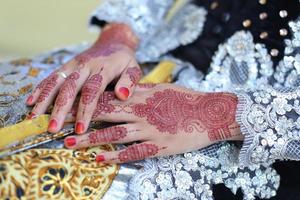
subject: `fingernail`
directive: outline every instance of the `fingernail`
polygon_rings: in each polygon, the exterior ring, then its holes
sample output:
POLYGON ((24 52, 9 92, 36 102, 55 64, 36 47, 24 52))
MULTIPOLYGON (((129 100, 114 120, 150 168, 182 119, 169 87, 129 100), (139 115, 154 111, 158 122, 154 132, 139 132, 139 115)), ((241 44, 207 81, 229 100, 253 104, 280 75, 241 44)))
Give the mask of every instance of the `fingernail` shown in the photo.
POLYGON ((124 87, 120 87, 122 88, 119 88, 119 92, 123 94, 127 99, 129 95, 129 91, 128 88, 124 87))
POLYGON ((51 119, 48 126, 48 129, 52 130, 56 129, 57 125, 57 121, 55 119, 51 119))
POLYGON ((31 112, 29 116, 28 115, 27 119, 33 119, 37 117, 37 115, 35 113, 31 112))
POLYGON ((65 146, 70 147, 71 147, 75 145, 76 145, 76 138, 72 137, 68 137, 70 138, 66 138, 64 141, 65 146))
POLYGON ((27 104, 31 104, 33 99, 33 96, 31 95, 27 98, 26 102, 27 104))
POLYGON ((75 132, 79 134, 82 134, 84 131, 84 124, 81 122, 77 122, 75 128, 75 132))
POLYGON ((103 155, 97 155, 96 158, 96 162, 101 162, 105 161, 105 159, 103 155))

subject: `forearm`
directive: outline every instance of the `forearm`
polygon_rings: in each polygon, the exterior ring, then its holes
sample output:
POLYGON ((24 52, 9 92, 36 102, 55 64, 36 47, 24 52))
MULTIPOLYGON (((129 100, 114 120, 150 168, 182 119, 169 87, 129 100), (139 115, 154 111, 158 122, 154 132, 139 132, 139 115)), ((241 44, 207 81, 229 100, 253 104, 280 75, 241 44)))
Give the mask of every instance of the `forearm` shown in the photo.
POLYGON ((120 23, 112 23, 105 26, 99 36, 99 37, 94 44, 93 47, 99 47, 105 45, 117 44, 124 45, 135 51, 138 45, 138 39, 134 32, 132 30, 128 25, 120 23))

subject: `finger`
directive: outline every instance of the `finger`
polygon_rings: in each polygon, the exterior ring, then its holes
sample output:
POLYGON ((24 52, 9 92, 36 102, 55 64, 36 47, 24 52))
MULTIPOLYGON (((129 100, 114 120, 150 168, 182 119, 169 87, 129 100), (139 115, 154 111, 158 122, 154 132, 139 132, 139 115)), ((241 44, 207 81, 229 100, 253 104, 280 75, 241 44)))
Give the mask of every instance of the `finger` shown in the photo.
POLYGON ((127 67, 123 73, 122 73, 120 78, 118 82, 115 87, 115 92, 117 96, 120 100, 126 100, 133 94, 135 87, 138 83, 142 76, 142 71, 138 65, 136 65, 132 67, 127 67))
POLYGON ((89 71, 87 70, 81 70, 81 72, 76 71, 71 73, 67 78, 60 89, 59 93, 56 99, 53 111, 50 120, 48 128, 49 133, 50 132, 56 132, 60 130, 63 124, 65 118, 67 114, 70 110, 72 106, 77 94, 84 82, 87 78, 89 75, 89 71))
POLYGON ((59 89, 64 82, 65 80, 64 76, 66 76, 71 72, 61 72, 57 71, 56 73, 52 73, 48 78, 44 79, 34 92, 32 98, 32 102, 36 104, 35 105, 31 112, 30 118, 32 118, 38 115, 45 113, 47 109, 51 104, 53 101, 59 90, 59 89), (62 75, 59 74, 64 74, 62 75))
POLYGON ((132 111, 132 105, 136 104, 137 99, 135 98, 130 98, 129 100, 125 101, 121 101, 116 98, 115 93, 110 91, 111 92, 104 92, 100 97, 98 101, 92 117, 92 121, 96 121, 117 122, 134 122, 138 120, 138 116, 134 115, 132 111))
POLYGON ((145 140, 145 135, 142 134, 140 128, 139 130, 135 124, 126 124, 124 125, 120 125, 107 128, 93 131, 82 135, 74 136, 67 137, 64 141, 66 147, 73 149, 76 149, 86 147, 96 146, 109 143, 125 143, 142 140, 145 140))
POLYGON ((152 142, 142 142, 144 143, 135 144, 131 145, 124 149, 119 151, 115 151, 102 153, 96 156, 96 160, 97 162, 110 163, 125 163, 144 159, 154 157, 160 156, 165 154, 166 148, 165 146, 160 146, 152 142))
POLYGON ((97 100, 98 100, 100 95, 102 94, 110 80, 109 80, 107 76, 103 76, 104 72, 102 67, 99 72, 90 75, 90 76, 87 80, 83 85, 81 92, 81 96, 77 114, 77 118, 75 128, 75 132, 79 134, 80 134, 84 133, 87 129, 92 117, 92 116, 97 104, 97 100))

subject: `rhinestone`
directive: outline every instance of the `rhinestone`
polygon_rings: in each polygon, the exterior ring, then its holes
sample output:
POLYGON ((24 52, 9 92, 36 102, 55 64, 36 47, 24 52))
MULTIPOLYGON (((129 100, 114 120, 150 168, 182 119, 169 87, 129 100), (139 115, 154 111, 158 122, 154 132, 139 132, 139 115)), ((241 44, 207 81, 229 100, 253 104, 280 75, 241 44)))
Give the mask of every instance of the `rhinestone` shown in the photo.
POLYGON ((268 33, 267 32, 263 32, 260 34, 260 38, 263 39, 267 38, 268 37, 268 33))
POLYGON ((278 56, 279 52, 277 49, 271 49, 271 53, 270 51, 271 56, 275 57, 278 56))
POLYGON ((251 20, 247 19, 243 21, 243 26, 246 27, 250 27, 251 25, 251 20))
POLYGON ((280 10, 279 14, 281 18, 284 18, 288 16, 288 12, 285 10, 280 10))
POLYGON ((287 29, 284 28, 279 30, 279 34, 282 36, 286 36, 288 33, 287 29))
POLYGON ((262 20, 266 19, 268 16, 266 12, 262 12, 264 13, 260 13, 259 18, 262 20))

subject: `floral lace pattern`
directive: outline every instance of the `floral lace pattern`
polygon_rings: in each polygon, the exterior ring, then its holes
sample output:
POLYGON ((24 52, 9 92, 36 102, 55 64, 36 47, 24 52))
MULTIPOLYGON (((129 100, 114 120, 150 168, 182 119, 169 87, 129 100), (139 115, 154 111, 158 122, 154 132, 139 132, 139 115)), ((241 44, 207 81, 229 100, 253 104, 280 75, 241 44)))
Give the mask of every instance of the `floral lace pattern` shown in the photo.
MULTIPOLYGON (((131 199, 212 199, 212 184, 223 183, 235 193, 237 188, 241 188, 245 199, 255 199, 255 196, 262 198, 268 198, 275 196, 279 183, 279 177, 275 170, 269 165, 276 159, 299 159, 300 145, 299 137, 300 119, 300 104, 299 100, 300 90, 288 91, 277 91, 269 85, 277 81, 273 74, 272 62, 266 48, 261 44, 255 44, 250 33, 243 31, 235 33, 225 44, 220 45, 213 59, 211 66, 211 72, 203 79, 201 74, 197 73, 185 63, 179 74, 177 84, 199 91, 233 91, 233 87, 239 98, 239 106, 237 114, 237 120, 242 127, 242 131, 246 138, 241 151, 236 147, 222 142, 215 148, 209 147, 202 150, 165 158, 151 159, 144 162, 144 170, 140 171, 132 180, 130 186, 131 199)), ((294 51, 299 43, 295 36, 291 41, 287 41, 287 49, 291 43, 294 51)), ((291 29, 295 31, 297 22, 290 22, 291 29)), ((294 59, 293 66, 297 63, 295 58, 299 54, 295 54, 288 59, 294 59)), ((275 74, 278 73, 279 67, 275 74)))
POLYGON ((190 152, 180 155, 148 160, 145 162, 143 171, 138 173, 131 181, 130 187, 131 195, 129 199, 134 199, 151 200, 149 199, 162 200, 178 199, 195 200, 199 199, 208 200, 213 200, 212 185, 223 183, 235 194, 239 187, 245 195, 243 199, 255 199, 255 195, 261 198, 269 198, 275 195, 279 184, 279 177, 274 169, 258 165, 253 165, 248 168, 243 168, 239 167, 238 159, 239 151, 236 146, 225 143, 220 143, 206 148, 203 150, 190 152))
POLYGON ((298 89, 294 91, 285 92, 277 91, 271 87, 265 87, 260 89, 253 93, 253 92, 244 93, 242 92, 238 94, 240 103, 237 113, 237 119, 242 126, 242 132, 245 136, 244 145, 241 151, 240 162, 244 165, 263 163, 272 163, 278 159, 283 160, 287 158, 295 160, 300 160, 300 154, 297 155, 294 148, 300 148, 295 142, 300 140, 300 127, 299 106, 300 90, 298 89))

